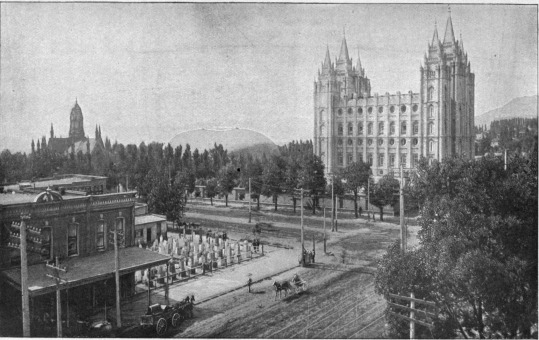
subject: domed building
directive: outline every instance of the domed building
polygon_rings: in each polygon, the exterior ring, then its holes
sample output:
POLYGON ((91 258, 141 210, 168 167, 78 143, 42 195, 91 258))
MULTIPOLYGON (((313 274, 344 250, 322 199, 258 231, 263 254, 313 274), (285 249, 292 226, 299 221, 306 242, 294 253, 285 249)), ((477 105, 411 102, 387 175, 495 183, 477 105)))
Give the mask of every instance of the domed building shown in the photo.
MULTIPOLYGON (((59 153, 70 153, 72 152, 76 154, 80 151, 83 153, 91 153, 96 146, 104 146, 101 136, 101 129, 96 126, 95 138, 90 138, 85 136, 84 127, 84 120, 81 108, 76 100, 74 107, 71 109, 70 118, 70 128, 68 137, 56 137, 54 131, 53 125, 51 123, 50 137, 48 143, 48 148, 53 151, 59 153)), ((38 146, 38 150, 47 147, 45 143, 45 137, 43 137, 41 145, 37 142, 38 146)), ((32 151, 34 151, 35 147, 34 141, 32 141, 32 151)))

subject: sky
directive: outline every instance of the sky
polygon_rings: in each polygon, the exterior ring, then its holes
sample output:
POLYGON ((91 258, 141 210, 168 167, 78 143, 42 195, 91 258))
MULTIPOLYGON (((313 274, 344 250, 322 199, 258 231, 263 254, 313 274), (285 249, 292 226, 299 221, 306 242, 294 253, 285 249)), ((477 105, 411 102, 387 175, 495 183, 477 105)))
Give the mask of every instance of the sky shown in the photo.
MULTIPOLYGON (((247 128, 263 133, 279 145, 294 140, 313 139, 313 84, 328 45, 332 59, 336 59, 344 34, 354 65, 359 53, 363 67, 371 81, 372 93, 419 92, 419 69, 436 23, 442 40, 448 16, 448 6, 437 4, 296 4, 110 3, 1 3, 0 116, 0 149, 29 152, 32 139, 48 136, 52 122, 56 136, 68 137, 69 115, 76 99, 83 110, 85 133, 93 139, 96 124, 101 125, 102 135, 124 144, 156 141, 166 143, 180 132, 202 128, 247 128)), ((505 104, 515 97, 537 95, 537 33, 537 5, 480 5, 452 4, 450 10, 456 37, 462 39, 475 76, 475 110, 476 116, 505 104)))

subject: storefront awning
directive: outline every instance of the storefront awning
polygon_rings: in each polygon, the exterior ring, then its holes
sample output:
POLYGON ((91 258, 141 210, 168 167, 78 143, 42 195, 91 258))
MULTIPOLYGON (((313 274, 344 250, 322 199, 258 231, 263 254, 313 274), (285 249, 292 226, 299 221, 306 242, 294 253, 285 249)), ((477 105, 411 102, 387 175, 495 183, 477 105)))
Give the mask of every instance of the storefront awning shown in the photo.
POLYGON ((163 222, 167 221, 165 220, 167 219, 157 215, 150 214, 148 215, 135 216, 135 225, 136 227, 149 224, 152 223, 163 222))
MULTIPOLYGON (((66 266, 67 272, 60 271, 60 278, 65 282, 61 284, 61 289, 70 288, 108 279, 114 277, 115 269, 114 251, 106 251, 106 252, 84 257, 71 257, 60 262, 60 267, 66 266)), ((120 275, 130 273, 153 266, 164 264, 170 260, 170 256, 160 254, 144 249, 136 247, 119 249, 119 259, 120 275)), ((28 267, 28 288, 30 296, 36 296, 45 294, 56 291, 56 280, 47 276, 47 274, 55 276, 55 270, 43 264, 33 265, 28 267)), ((21 272, 20 268, 14 268, 0 272, 3 279, 18 290, 21 290, 21 272)))

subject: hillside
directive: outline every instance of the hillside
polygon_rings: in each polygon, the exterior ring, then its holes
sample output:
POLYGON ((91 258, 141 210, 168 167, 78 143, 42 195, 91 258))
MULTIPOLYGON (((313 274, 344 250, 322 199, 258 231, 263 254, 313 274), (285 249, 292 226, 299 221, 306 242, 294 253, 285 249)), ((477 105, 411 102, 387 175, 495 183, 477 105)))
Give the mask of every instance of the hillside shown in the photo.
POLYGON ((267 152, 278 149, 273 141, 261 133, 252 130, 235 128, 237 129, 217 130, 201 129, 183 132, 175 136, 170 142, 172 147, 189 144, 192 150, 197 149, 200 151, 212 149, 215 144, 222 144, 224 148, 230 152, 238 151, 253 148, 267 152))
POLYGON ((536 118, 538 114, 537 108, 538 96, 531 96, 515 98, 505 105, 500 108, 495 109, 475 117, 475 126, 481 126, 486 124, 488 129, 491 122, 497 120, 515 118, 536 118))

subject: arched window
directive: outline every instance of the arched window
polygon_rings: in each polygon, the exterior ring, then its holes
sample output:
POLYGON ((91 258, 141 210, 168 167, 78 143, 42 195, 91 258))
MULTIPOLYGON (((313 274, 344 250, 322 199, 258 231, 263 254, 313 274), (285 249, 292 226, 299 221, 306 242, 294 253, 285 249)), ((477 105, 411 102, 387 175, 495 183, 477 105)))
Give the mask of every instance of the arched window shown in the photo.
POLYGON ((343 126, 340 122, 338 125, 338 136, 343 136, 343 126))
POLYGON ((348 139, 347 142, 348 145, 351 146, 353 145, 353 140, 352 139, 348 139))
POLYGON ((430 105, 428 109, 428 117, 430 118, 434 118, 434 106, 432 105, 430 105))
POLYGON ((433 153, 435 150, 435 145, 434 141, 431 140, 429 143, 429 152, 433 153))
POLYGON ((384 133, 384 122, 379 122, 378 129, 378 133, 379 135, 383 135, 384 133))
POLYGON ((369 122, 368 125, 368 135, 372 135, 373 126, 372 122, 369 122))
POLYGON ((320 136, 325 137, 326 133, 326 128, 324 124, 320 126, 320 136))
POLYGON ((353 112, 352 108, 348 108, 347 113, 348 111, 348 113, 350 116, 353 112))
POLYGON ((360 122, 358 124, 358 135, 362 135, 363 133, 363 124, 364 123, 360 122))
POLYGON ((430 122, 428 125, 428 135, 434 135, 434 123, 430 122))
POLYGON ((352 123, 348 123, 348 136, 352 136, 353 134, 353 125, 352 123))
POLYGON ((434 86, 433 88, 432 86, 428 88, 428 101, 433 101, 434 99, 434 86))
POLYGON ((392 122, 390 124, 390 135, 394 135, 395 133, 395 124, 396 123, 392 122))
POLYGON ((401 125, 401 135, 403 135, 407 133, 407 127, 406 122, 402 122, 401 125))
POLYGON ((338 111, 338 115, 342 115, 342 113, 343 113, 341 108, 339 108, 338 111))
POLYGON ((418 134, 419 130, 419 123, 418 121, 414 121, 413 124, 413 134, 416 135, 418 134))

